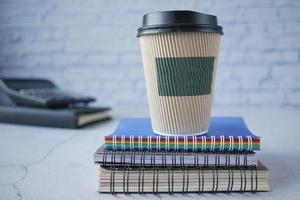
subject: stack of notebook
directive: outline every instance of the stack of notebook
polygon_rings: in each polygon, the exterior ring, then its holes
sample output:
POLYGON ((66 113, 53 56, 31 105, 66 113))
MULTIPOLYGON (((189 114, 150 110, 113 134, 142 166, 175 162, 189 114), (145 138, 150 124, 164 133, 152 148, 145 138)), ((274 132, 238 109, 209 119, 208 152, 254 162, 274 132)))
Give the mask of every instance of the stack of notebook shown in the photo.
POLYGON ((268 180, 269 173, 267 169, 262 163, 258 161, 255 151, 260 150, 260 138, 250 132, 242 118, 238 117, 212 117, 210 123, 210 128, 206 134, 198 136, 163 136, 155 134, 151 127, 151 123, 149 118, 130 118, 122 119, 114 133, 105 137, 105 145, 100 147, 94 155, 94 160, 99 166, 99 192, 108 193, 159 193, 190 192, 224 192, 237 191, 246 192, 269 191, 268 180))

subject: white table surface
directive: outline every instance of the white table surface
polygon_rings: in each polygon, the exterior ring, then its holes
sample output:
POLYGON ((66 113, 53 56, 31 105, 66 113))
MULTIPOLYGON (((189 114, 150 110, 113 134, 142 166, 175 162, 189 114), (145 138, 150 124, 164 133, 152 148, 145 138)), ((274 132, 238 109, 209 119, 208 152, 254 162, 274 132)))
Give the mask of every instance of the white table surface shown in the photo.
POLYGON ((198 199, 210 198, 219 199, 237 199, 246 198, 269 199, 300 199, 300 133, 299 129, 300 123, 300 109, 293 108, 217 107, 213 111, 214 115, 236 115, 243 116, 251 130, 262 137, 262 151, 258 153, 259 158, 271 171, 270 183, 271 191, 260 193, 202 194, 170 195, 166 194, 156 195, 122 195, 98 194, 97 189, 97 168, 93 161, 93 154, 97 147, 103 143, 103 136, 112 132, 116 126, 120 116, 148 116, 147 108, 125 108, 115 109, 112 114, 116 118, 111 121, 77 130, 38 127, 6 124, 0 123, 0 199, 6 200, 17 199, 32 199, 36 200, 45 199, 70 199, 74 200, 79 199, 127 199, 131 198, 136 199, 146 198, 157 199, 166 198, 179 199, 188 197, 198 199))

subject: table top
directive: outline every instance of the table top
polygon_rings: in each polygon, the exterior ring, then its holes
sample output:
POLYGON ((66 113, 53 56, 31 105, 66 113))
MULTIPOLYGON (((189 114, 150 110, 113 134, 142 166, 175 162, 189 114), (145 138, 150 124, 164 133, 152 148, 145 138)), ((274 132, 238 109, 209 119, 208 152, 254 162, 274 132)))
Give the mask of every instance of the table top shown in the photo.
POLYGON ((243 116, 251 131, 262 137, 262 151, 258 152, 258 157, 270 170, 270 192, 255 193, 207 194, 182 194, 170 195, 166 194, 154 195, 119 195, 101 194, 97 192, 97 167, 93 162, 93 153, 103 142, 103 136, 112 132, 117 125, 120 116, 148 116, 147 108, 119 108, 114 110, 112 114, 115 118, 111 121, 89 126, 85 128, 77 130, 16 125, 0 123, 0 199, 49 199, 53 200, 60 199, 90 199, 102 199, 107 198, 111 199, 130 198, 159 198, 184 198, 188 197, 200 199, 205 198, 239 199, 243 198, 274 199, 297 199, 300 195, 300 158, 299 154, 300 150, 299 144, 300 134, 298 128, 300 124, 300 108, 232 107, 214 107, 213 115, 243 116))

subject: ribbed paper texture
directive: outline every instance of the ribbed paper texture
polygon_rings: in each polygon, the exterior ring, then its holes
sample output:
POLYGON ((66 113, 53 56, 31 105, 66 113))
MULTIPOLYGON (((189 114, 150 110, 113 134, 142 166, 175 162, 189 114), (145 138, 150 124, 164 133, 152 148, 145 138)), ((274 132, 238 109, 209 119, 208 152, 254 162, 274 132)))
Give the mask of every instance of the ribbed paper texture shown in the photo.
MULTIPOLYGON (((215 77, 220 38, 220 34, 216 33, 194 32, 170 32, 168 33, 163 33, 146 35, 140 37, 140 42, 144 67, 148 96, 152 126, 155 132, 161 134, 168 134, 177 135, 182 134, 187 135, 203 133, 207 131, 211 110, 213 95, 215 77), (169 93, 165 91, 169 87, 163 87, 160 85, 157 68, 157 59, 166 58, 202 58, 204 57, 214 58, 214 59, 210 94, 199 95, 183 96, 172 95, 168 96, 164 95, 169 93), (163 88, 163 94, 158 88, 163 88)), ((172 69, 168 71, 164 71, 164 73, 172 73, 172 69)), ((179 89, 176 94, 181 94, 179 89)), ((175 87, 174 85, 171 89, 175 87)))

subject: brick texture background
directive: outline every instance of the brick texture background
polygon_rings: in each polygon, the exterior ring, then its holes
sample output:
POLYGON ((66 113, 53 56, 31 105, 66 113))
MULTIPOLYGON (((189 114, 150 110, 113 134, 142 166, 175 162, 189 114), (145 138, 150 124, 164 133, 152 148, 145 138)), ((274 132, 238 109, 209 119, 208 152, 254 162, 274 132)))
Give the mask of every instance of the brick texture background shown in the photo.
POLYGON ((117 106, 143 106, 147 104, 144 77, 138 40, 136 36, 136 30, 141 24, 143 14, 151 11, 177 9, 188 9, 217 15, 220 23, 224 28, 224 36, 222 37, 214 103, 218 105, 254 105, 261 106, 268 105, 293 107, 300 106, 300 1, 292 0, 231 0, 188 0, 184 1, 174 0, 113 0, 54 0, 50 1, 42 0, 0 0, 0 76, 42 77, 49 78, 65 89, 96 96, 99 104, 117 106))

